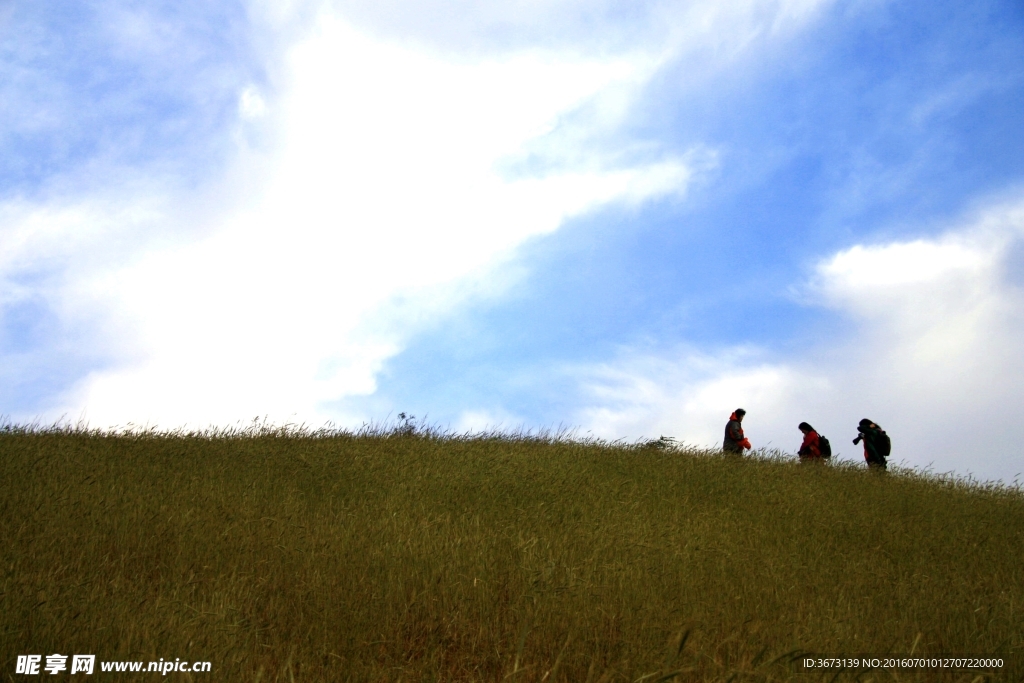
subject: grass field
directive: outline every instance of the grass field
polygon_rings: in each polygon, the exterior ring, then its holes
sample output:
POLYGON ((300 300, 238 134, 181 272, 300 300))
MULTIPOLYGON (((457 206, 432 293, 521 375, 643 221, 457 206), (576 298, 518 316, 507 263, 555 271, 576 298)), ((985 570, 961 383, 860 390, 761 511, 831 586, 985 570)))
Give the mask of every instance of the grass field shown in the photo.
POLYGON ((860 669, 839 673, 839 680, 912 681, 1024 680, 1024 498, 1019 491, 889 473, 881 476, 852 467, 802 465, 777 458, 729 458, 706 452, 507 436, 461 438, 404 430, 360 434, 263 432, 178 435, 7 428, 0 438, 0 680, 59 679, 15 674, 17 654, 95 654, 99 660, 210 660, 211 673, 101 673, 69 680, 336 681, 832 681, 837 671, 802 673, 797 665, 801 654, 992 655, 1004 659, 1003 669, 860 669))

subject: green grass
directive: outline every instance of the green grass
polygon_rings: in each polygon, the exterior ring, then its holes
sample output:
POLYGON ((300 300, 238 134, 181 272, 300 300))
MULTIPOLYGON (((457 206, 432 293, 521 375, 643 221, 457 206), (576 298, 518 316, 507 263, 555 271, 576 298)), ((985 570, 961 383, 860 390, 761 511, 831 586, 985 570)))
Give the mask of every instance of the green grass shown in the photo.
MULTIPOLYGON (((362 434, 273 432, 203 434, 103 433, 69 429, 0 430, 0 679, 33 680, 14 674, 16 654, 96 654, 98 660, 209 660, 211 674, 169 674, 168 680, 249 681, 613 681, 702 680, 830 680, 834 674, 800 673, 791 660, 797 653, 968 654, 1004 657, 1000 671, 865 671, 844 673, 839 680, 1022 680, 1024 674, 1024 499, 1018 490, 895 473, 881 476, 852 467, 800 465, 777 458, 731 458, 695 451, 496 435, 473 438, 370 430, 362 434)), ((151 680, 158 674, 97 674, 95 680, 151 680)))

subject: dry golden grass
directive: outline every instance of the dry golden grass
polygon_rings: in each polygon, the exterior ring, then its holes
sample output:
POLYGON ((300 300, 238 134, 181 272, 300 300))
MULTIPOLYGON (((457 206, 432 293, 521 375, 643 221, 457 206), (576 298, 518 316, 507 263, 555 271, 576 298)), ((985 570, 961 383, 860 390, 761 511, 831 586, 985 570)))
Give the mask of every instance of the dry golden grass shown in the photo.
MULTIPOLYGON (((729 458, 702 452, 495 435, 468 438, 374 430, 359 435, 265 430, 231 434, 120 433, 8 428, 0 435, 0 671, 3 680, 32 680, 14 674, 16 654, 96 654, 98 660, 209 660, 210 674, 170 674, 169 680, 250 681, 743 681, 830 680, 835 673, 800 673, 792 659, 799 652, 1000 655, 1006 664, 1000 671, 846 671, 839 680, 1021 680, 1024 676, 1024 500, 1018 491, 905 475, 880 476, 850 467, 806 466, 771 458, 729 458)), ((96 680, 150 680, 159 674, 97 674, 96 680)))

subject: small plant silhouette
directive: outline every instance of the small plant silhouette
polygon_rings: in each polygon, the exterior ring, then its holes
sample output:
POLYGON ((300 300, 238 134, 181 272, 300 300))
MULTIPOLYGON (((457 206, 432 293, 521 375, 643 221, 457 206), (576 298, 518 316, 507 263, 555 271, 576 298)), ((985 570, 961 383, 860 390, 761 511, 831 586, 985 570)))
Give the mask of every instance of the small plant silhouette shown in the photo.
POLYGON ((415 415, 408 415, 404 412, 400 412, 397 416, 401 423, 396 430, 397 434, 404 436, 411 436, 416 434, 417 428, 415 422, 415 415))

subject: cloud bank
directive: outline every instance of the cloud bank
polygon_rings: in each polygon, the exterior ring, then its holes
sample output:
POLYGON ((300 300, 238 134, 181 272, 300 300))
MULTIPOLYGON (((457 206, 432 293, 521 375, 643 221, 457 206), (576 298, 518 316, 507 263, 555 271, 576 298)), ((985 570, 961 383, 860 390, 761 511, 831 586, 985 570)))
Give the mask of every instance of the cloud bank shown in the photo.
MULTIPOLYGON (((527 52, 468 62, 367 35, 329 11, 318 16, 310 33, 287 52, 281 86, 266 93, 257 83, 238 88, 237 158, 225 177, 199 193, 154 184, 146 190, 105 188, 60 206, 10 202, 5 206, 5 235, 16 244, 2 264, 9 304, 30 294, 66 323, 78 317, 91 322, 81 341, 103 351, 104 360, 36 414, 80 416, 97 426, 131 423, 170 426, 232 423, 259 415, 278 420, 357 422, 371 415, 340 415, 326 406, 346 397, 372 394, 380 366, 418 326, 467 299, 508 285, 490 274, 526 238, 554 230, 567 218, 609 202, 639 203, 653 196, 683 195, 693 173, 690 160, 665 156, 627 164, 580 153, 557 138, 545 140, 564 115, 586 105, 597 126, 615 126, 620 98, 649 74, 649 57, 599 57, 527 52), (546 160, 542 168, 526 168, 518 161, 528 147, 546 160)), ((19 360, 22 368, 32 367, 30 350, 19 360)))

